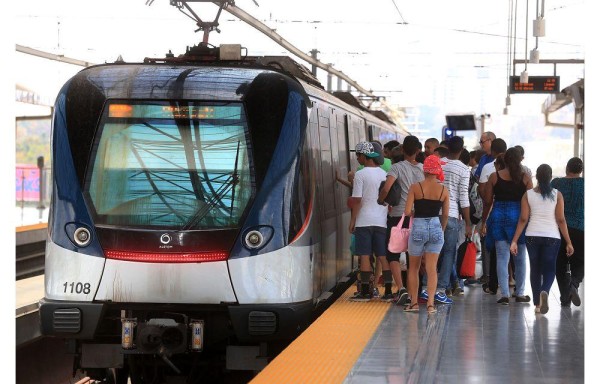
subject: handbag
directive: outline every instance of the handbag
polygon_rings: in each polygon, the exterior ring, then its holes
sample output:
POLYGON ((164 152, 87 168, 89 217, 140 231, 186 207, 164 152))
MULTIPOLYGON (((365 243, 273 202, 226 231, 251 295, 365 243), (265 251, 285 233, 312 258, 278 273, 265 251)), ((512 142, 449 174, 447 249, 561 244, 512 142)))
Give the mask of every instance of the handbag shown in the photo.
POLYGON ((462 279, 474 278, 476 273, 476 261, 477 249, 475 244, 469 238, 465 237, 465 241, 459 246, 457 253, 457 273, 459 278, 462 279))
MULTIPOLYGON (((384 202, 393 207, 393 206, 397 206, 400 202, 401 198, 401 189, 400 185, 397 180, 392 184, 392 185, 389 191, 384 200, 384 202)), ((379 190, 380 191, 382 190, 386 182, 387 181, 382 181, 380 185, 379 190)))
POLYGON ((411 229, 412 225, 412 215, 409 223, 409 228, 402 228, 403 223, 405 218, 405 214, 403 214, 401 219, 397 225, 391 228, 390 238, 388 244, 388 250, 392 253, 399 253, 408 251, 408 243, 411 229))

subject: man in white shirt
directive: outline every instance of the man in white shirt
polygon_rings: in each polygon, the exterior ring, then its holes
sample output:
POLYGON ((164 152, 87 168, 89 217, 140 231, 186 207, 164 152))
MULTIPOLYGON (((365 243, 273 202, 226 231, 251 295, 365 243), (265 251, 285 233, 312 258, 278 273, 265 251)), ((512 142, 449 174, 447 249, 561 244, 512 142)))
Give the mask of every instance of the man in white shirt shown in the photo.
MULTIPOLYGON (((496 161, 494 161, 484 165, 482 169, 481 174, 479 179, 478 192, 480 196, 484 196, 484 192, 490 175, 496 171, 495 165, 496 161)), ((502 154, 506 152, 507 148, 507 144, 502 138, 497 138, 492 141, 491 152, 492 156, 496 159, 502 154)), ((485 214, 486 210, 485 203, 484 206, 484 213, 483 217, 487 217, 485 214)), ((487 206, 488 210, 492 207, 491 206, 487 206)))
POLYGON ((377 160, 380 155, 375 149, 371 142, 359 142, 356 147, 357 160, 364 168, 356 172, 354 179, 351 200, 350 198, 351 216, 349 231, 355 235, 355 252, 360 258, 360 273, 361 289, 359 293, 349 300, 356 301, 369 301, 372 297, 370 290, 370 282, 373 272, 370 260, 371 255, 375 254, 382 267, 383 271, 389 271, 389 266, 386 257, 387 244, 385 243, 387 226, 387 207, 377 203, 381 182, 386 180, 386 172, 379 167, 377 160))

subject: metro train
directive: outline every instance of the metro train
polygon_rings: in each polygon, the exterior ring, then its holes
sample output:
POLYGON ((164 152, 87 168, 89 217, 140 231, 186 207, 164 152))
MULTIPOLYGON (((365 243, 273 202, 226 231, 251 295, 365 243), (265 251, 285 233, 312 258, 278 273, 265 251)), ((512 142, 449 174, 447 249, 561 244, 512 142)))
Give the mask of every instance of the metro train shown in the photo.
POLYGON ((232 59, 230 47, 189 47, 185 55, 145 59, 143 63, 118 62, 87 67, 67 81, 57 96, 52 124, 52 191, 45 265, 45 296, 39 303, 41 334, 65 339, 74 358, 74 368, 87 372, 90 377, 117 382, 128 375, 132 383, 153 382, 149 375, 192 375, 204 354, 220 348, 226 353, 226 368, 260 370, 256 365, 241 366, 240 361, 263 361, 269 345, 291 340, 309 326, 316 310, 330 301, 336 289, 350 280, 357 263, 350 254, 348 188, 335 181, 336 171, 342 175, 358 166, 351 151, 360 140, 401 141, 410 133, 392 123, 384 114, 366 109, 349 92, 328 93, 305 67, 286 57, 242 57, 239 48, 232 59))

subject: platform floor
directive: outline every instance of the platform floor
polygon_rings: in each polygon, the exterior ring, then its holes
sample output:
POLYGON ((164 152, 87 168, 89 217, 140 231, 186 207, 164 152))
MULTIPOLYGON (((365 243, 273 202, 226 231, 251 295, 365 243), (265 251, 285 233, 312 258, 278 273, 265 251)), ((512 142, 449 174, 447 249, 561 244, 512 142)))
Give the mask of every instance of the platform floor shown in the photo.
MULTIPOLYGON (((500 296, 483 293, 481 284, 466 286, 463 296, 453 296, 454 305, 439 305, 437 313, 428 315, 425 305, 420 305, 420 313, 405 313, 400 306, 379 302, 351 302, 347 300, 354 292, 356 287, 352 287, 318 319, 332 323, 331 331, 324 328, 311 337, 312 326, 279 355, 253 380, 252 384, 275 382, 281 378, 287 383, 354 383, 358 384, 417 383, 584 383, 584 285, 579 290, 583 303, 580 307, 560 308, 558 286, 554 285, 549 296, 549 311, 546 315, 536 314, 533 303, 516 303, 513 298, 508 307, 495 303, 500 296), (338 348, 347 341, 339 336, 340 329, 348 329, 347 325, 351 323, 355 330, 346 331, 346 337, 359 343, 368 325, 356 328, 356 314, 347 315, 351 309, 380 319, 356 358, 338 348), (334 378, 330 373, 345 365, 351 368, 334 378), (322 356, 323 345, 330 351, 322 356), (387 305, 382 316, 381 305, 387 305), (301 354, 307 355, 303 363, 301 354)), ((526 283, 526 294, 532 294, 526 283)))
MULTIPOLYGON (((344 383, 584 383, 584 306, 561 309, 558 289, 555 284, 549 295, 550 309, 546 315, 535 314, 533 303, 518 303, 511 301, 508 307, 495 303, 500 295, 485 294, 480 285, 466 286, 464 296, 454 297, 454 304, 438 306, 438 313, 428 315, 423 304, 419 313, 403 313, 400 307, 391 306, 382 322, 347 377, 344 383)), ((582 285, 579 292, 582 299, 584 290, 582 285)))

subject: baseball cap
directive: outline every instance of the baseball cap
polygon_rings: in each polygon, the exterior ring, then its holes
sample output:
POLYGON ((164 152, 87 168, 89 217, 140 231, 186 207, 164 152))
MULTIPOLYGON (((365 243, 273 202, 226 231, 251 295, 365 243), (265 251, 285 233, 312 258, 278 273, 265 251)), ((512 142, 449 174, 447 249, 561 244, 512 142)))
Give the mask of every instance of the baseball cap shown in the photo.
POLYGON ((364 155, 369 158, 377 158, 381 155, 375 149, 373 143, 364 141, 366 142, 360 142, 356 145, 355 149, 356 153, 359 153, 364 155))

